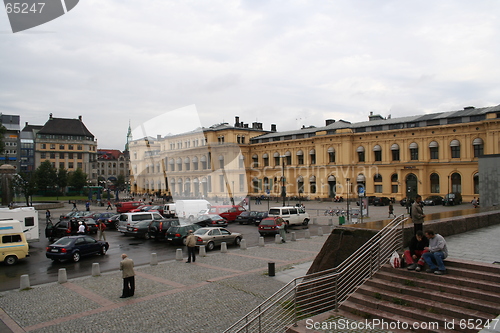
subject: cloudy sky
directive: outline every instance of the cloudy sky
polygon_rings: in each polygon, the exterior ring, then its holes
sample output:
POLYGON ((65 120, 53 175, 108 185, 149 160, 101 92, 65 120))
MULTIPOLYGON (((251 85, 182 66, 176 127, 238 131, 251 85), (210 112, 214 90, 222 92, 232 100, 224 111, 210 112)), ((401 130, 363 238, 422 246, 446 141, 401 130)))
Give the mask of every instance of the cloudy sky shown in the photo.
POLYGON ((471 105, 481 107, 500 104, 500 18, 500 1, 383 1, 339 0, 335 1, 193 0, 80 0, 79 4, 64 16, 24 32, 12 33, 5 10, 0 12, 0 113, 21 115, 21 121, 43 125, 51 112, 55 117, 76 118, 81 114, 87 127, 97 137, 100 148, 124 149, 129 121, 134 128, 156 117, 163 123, 162 133, 147 133, 153 136, 175 132, 180 127, 169 120, 179 117, 179 113, 167 113, 180 108, 194 106, 197 114, 181 121, 188 127, 207 126, 225 121, 233 125, 236 114, 246 123, 263 122, 266 130, 274 122, 280 131, 297 129, 303 125, 323 126, 325 118, 342 119, 354 122, 365 121, 370 111, 391 117, 455 110, 471 105))

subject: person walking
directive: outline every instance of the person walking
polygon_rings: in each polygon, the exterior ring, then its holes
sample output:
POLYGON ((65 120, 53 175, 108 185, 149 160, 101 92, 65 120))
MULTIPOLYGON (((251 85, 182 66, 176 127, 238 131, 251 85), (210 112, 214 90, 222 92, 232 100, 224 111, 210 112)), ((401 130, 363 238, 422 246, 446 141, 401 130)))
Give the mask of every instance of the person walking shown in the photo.
POLYGON ((123 285, 123 289, 122 294, 119 298, 125 298, 129 297, 134 296, 135 290, 135 278, 134 263, 132 259, 128 258, 127 254, 121 254, 122 261, 120 263, 120 270, 122 271, 123 285))
POLYGON ((88 200, 85 205, 86 207, 86 211, 90 211, 90 203, 88 200))
POLYGON ((46 216, 46 221, 47 223, 51 222, 51 213, 49 209, 47 209, 45 214, 46 216))
POLYGON ((423 231, 423 226, 424 218, 427 216, 423 213, 423 209, 422 198, 420 195, 416 195, 415 201, 411 207, 411 215, 412 221, 414 225, 414 234, 416 235, 417 231, 419 230, 423 231))
POLYGON ((105 232, 106 226, 102 219, 98 219, 97 221, 98 233, 98 240, 102 240, 106 241, 106 237, 105 232))
POLYGON ((278 224, 279 226, 279 232, 281 239, 282 243, 286 243, 286 223, 282 218, 278 216, 276 219, 277 226, 278 224))
POLYGON ((111 211, 112 209, 111 203, 108 199, 107 204, 107 206, 106 210, 110 209, 111 211))
POLYGON ((196 246, 196 236, 194 235, 192 230, 189 230, 188 236, 186 238, 186 244, 188 251, 188 260, 185 262, 188 263, 195 262, 196 258, 195 252, 196 246))
POLYGON ((72 202, 73 206, 72 211, 77 211, 78 210, 77 207, 76 201, 74 201, 72 202))
POLYGON ((448 254, 447 244, 443 236, 435 234, 433 230, 426 230, 425 235, 429 240, 429 245, 430 246, 423 248, 429 252, 424 252, 422 256, 429 267, 426 271, 429 273, 433 273, 438 275, 442 275, 447 274, 446 268, 443 262, 443 260, 447 258, 448 254))
POLYGON ((392 202, 390 202, 388 208, 389 215, 388 216, 390 219, 391 215, 395 218, 396 216, 394 213, 394 207, 392 202))

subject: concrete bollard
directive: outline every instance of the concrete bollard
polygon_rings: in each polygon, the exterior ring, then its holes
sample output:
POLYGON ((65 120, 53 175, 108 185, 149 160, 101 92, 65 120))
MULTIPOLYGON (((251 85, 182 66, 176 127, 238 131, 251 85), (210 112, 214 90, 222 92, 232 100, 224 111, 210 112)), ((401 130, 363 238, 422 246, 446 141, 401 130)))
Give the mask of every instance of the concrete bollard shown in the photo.
POLYGON ((206 257, 207 256, 206 251, 205 245, 200 245, 199 248, 199 256, 204 257, 206 257))
POLYGON ((276 234, 275 237, 275 244, 280 244, 281 242, 281 236, 278 234, 276 234))
POLYGON ((313 221, 313 225, 317 225, 317 219, 318 218, 314 217, 312 223, 313 221))
POLYGON ((150 264, 152 266, 158 265, 157 254, 155 253, 151 253, 151 257, 150 264))
POLYGON ((92 276, 94 277, 99 276, 101 275, 100 270, 100 268, 99 263, 93 263, 92 266, 92 276))
POLYGON ((305 232, 305 239, 310 239, 311 238, 310 233, 309 229, 308 231, 307 229, 305 232))
POLYGON ((273 262, 268 262, 268 276, 273 277, 275 276, 275 263, 273 262))
POLYGON ((259 247, 264 247, 265 245, 264 241, 264 237, 260 236, 262 237, 259 237, 259 247))
POLYGON ((228 252, 227 247, 227 243, 225 242, 221 242, 221 253, 226 253, 228 252))
POLYGON ((27 274, 22 274, 20 278, 20 289, 23 290, 28 289, 30 288, 30 284, 29 275, 27 274))
POLYGON ((333 224, 333 220, 334 219, 330 218, 328 220, 328 226, 332 226, 333 224))
POLYGON ((65 268, 60 268, 58 272, 58 283, 62 284, 67 282, 67 273, 65 268))
POLYGON ((183 256, 182 249, 177 249, 176 252, 176 259, 177 261, 181 261, 183 260, 183 256))
POLYGON ((296 241, 297 240, 296 237, 296 233, 295 232, 291 232, 291 241, 296 241))
POLYGON ((244 239, 243 238, 240 242, 240 249, 242 250, 246 250, 247 248, 246 240, 244 239))
POLYGON ((318 236, 323 236, 323 231, 321 227, 318 227, 318 236))

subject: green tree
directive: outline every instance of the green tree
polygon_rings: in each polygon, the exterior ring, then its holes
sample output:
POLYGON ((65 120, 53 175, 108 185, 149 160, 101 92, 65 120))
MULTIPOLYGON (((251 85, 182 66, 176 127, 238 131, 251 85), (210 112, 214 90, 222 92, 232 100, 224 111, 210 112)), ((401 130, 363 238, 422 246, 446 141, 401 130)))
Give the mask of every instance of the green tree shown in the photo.
POLYGON ((30 202, 29 198, 36 193, 36 185, 35 178, 32 173, 28 173, 20 172, 14 179, 14 185, 24 196, 26 200, 26 206, 30 206, 30 202))
POLYGON ((69 180, 68 183, 69 185, 75 188, 75 190, 80 191, 86 186, 87 182, 87 176, 79 167, 77 170, 70 174, 69 180))
POLYGON ((124 175, 120 174, 120 176, 119 174, 116 181, 114 181, 114 183, 115 187, 119 190, 121 190, 121 191, 125 189, 125 179, 124 175))
POLYGON ((57 174, 56 170, 48 160, 42 162, 39 167, 35 171, 35 178, 36 184, 39 190, 46 192, 48 189, 53 188, 56 184, 57 178, 57 174))
POLYGON ((4 125, 0 123, 0 154, 2 154, 3 153, 5 148, 4 137, 7 130, 4 125))
POLYGON ((68 184, 68 171, 64 168, 59 168, 57 174, 57 184, 60 189, 64 195, 64 190, 68 184))

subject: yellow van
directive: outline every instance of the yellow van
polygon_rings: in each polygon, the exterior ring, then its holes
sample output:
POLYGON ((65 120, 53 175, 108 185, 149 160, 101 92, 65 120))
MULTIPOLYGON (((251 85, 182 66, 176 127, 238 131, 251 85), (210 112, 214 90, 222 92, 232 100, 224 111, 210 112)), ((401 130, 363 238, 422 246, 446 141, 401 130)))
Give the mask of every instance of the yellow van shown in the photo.
POLYGON ((29 248, 24 234, 22 230, 22 226, 20 221, 12 220, 2 220, 0 223, 0 261, 4 261, 8 265, 12 265, 16 263, 19 259, 23 259, 29 256, 29 248))

